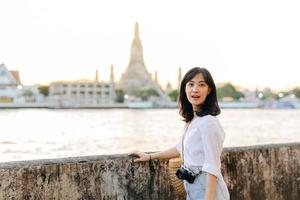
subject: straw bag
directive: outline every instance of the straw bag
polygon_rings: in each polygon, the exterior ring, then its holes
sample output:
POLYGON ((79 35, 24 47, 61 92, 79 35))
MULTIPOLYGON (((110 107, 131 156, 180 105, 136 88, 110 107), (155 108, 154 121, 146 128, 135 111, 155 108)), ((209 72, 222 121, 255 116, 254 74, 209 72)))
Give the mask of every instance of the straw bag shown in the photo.
MULTIPOLYGON (((181 166, 184 161, 179 157, 178 158, 170 159, 169 162, 169 174, 171 182, 171 186, 174 188, 177 199, 185 199, 186 197, 186 193, 184 187, 183 181, 178 178, 177 179, 176 172, 181 166)), ((184 143, 183 143, 185 135, 188 129, 188 127, 190 123, 187 123, 184 129, 184 133, 181 140, 181 154, 183 159, 184 157, 184 150, 183 152, 184 147, 184 143)))
POLYGON ((171 186, 173 187, 177 198, 180 199, 185 199, 186 197, 186 193, 184 189, 183 181, 177 178, 176 173, 177 169, 181 167, 182 162, 180 158, 178 157, 179 158, 170 159, 169 162, 169 167, 168 165, 169 170, 169 174, 171 182, 171 186))

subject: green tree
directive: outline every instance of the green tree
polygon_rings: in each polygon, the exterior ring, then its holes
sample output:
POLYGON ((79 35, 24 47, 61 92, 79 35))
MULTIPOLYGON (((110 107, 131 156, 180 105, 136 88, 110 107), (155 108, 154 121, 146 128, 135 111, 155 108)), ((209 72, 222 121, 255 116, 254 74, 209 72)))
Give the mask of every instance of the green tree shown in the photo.
POLYGON ((258 92, 258 94, 262 94, 261 98, 260 96, 259 98, 263 100, 268 99, 276 99, 278 95, 277 95, 273 92, 272 91, 270 88, 264 88, 263 90, 258 92))
POLYGON ((31 90, 25 90, 23 93, 23 94, 25 97, 29 97, 33 96, 33 94, 31 90))
POLYGON ((159 93, 154 89, 150 88, 148 89, 143 89, 138 91, 135 96, 139 97, 144 101, 146 101, 150 98, 148 97, 155 96, 159 96, 159 93))
POLYGON ((45 86, 39 86, 38 88, 39 92, 45 96, 48 96, 49 94, 49 86, 47 85, 43 85, 45 86))
POLYGON ((300 98, 300 88, 298 87, 297 87, 292 90, 292 91, 294 95, 298 98, 300 98))
POLYGON ((243 93, 236 90, 236 89, 231 83, 227 83, 225 84, 221 87, 217 89, 217 92, 218 98, 230 97, 234 99, 235 100, 240 100, 238 99, 243 98, 245 97, 243 93))
POLYGON ((122 89, 118 89, 114 92, 116 92, 116 102, 119 103, 123 103, 124 101, 124 91, 122 89))
POLYGON ((177 89, 173 90, 172 91, 168 93, 168 95, 171 100, 171 101, 175 101, 176 102, 178 98, 178 96, 179 94, 177 89))

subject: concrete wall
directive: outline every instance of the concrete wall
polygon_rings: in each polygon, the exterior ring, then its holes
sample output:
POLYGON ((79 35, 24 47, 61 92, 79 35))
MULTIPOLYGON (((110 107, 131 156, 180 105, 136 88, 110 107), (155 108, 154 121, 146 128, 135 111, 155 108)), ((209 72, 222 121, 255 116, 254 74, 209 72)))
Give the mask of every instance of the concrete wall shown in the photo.
POLYGON ((300 143, 294 143, 292 144, 283 144, 233 148, 229 148, 225 150, 222 156, 222 169, 225 180, 228 185, 232 199, 242 199, 265 200, 300 200, 300 143))
MULTIPOLYGON (((132 199, 136 200, 143 199, 176 199, 176 194, 170 183, 171 183, 168 167, 168 161, 155 161, 138 164, 134 164, 131 157, 124 155, 113 155, 109 156, 95 156, 48 160, 42 160, 18 162, 0 163, 0 199, 7 200, 52 199, 93 200, 100 199, 107 200, 112 199, 121 200, 132 199)), ((225 180, 228 184, 232 199, 253 199, 257 200, 264 199, 274 200, 281 199, 300 199, 300 143, 296 144, 287 144, 232 148, 225 149, 222 158, 222 169, 225 180)))

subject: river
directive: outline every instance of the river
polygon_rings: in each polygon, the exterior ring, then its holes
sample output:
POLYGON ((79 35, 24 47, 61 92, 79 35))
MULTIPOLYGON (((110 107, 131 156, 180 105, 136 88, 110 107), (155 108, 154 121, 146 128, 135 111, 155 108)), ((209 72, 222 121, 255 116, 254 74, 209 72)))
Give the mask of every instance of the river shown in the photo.
MULTIPOLYGON (((0 143, 0 162, 20 160, 42 159, 68 157, 92 155, 126 153, 131 150, 152 151, 159 151, 173 146, 179 141, 183 125, 177 109, 148 109, 144 110, 134 109, 60 109, 0 109, 0 122, 1 126, 0 143)), ((223 109, 219 119, 226 133, 226 138, 224 144, 225 147, 244 146, 263 144, 295 142, 300 142, 300 109, 288 110, 254 109, 223 109)))

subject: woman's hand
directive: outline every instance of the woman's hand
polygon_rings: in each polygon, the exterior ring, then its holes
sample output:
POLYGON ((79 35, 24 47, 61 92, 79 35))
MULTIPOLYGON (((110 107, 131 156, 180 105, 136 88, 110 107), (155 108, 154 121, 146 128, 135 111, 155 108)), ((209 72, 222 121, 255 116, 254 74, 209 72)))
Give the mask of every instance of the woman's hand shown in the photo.
POLYGON ((142 162, 149 161, 151 157, 150 154, 149 154, 142 152, 138 151, 134 151, 127 154, 130 156, 134 156, 139 158, 135 159, 134 158, 134 162, 142 162))

